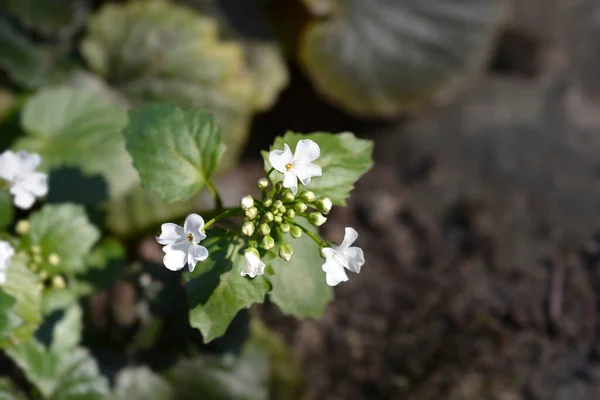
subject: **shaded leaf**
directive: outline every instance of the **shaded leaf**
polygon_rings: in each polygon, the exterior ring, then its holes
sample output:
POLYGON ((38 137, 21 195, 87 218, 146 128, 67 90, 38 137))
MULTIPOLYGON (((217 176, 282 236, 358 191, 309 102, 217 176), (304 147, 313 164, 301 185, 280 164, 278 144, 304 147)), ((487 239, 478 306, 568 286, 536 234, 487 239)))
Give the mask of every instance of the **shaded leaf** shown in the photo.
POLYGON ((97 205, 108 200, 108 188, 106 182, 100 175, 90 176, 83 175, 78 168, 67 167, 53 170, 49 174, 49 190, 46 201, 54 203, 70 202, 88 205, 97 205))
POLYGON ((171 388, 168 382, 160 376, 156 374, 146 367, 138 367, 124 369, 120 371, 116 378, 115 390, 112 399, 115 400, 165 400, 174 399, 171 388))
POLYGON ((23 394, 19 392, 12 381, 8 378, 0 378, 0 400, 23 400, 27 399, 23 394))
POLYGON ((0 229, 4 229, 8 227, 13 221, 15 212, 13 204, 12 196, 8 192, 0 190, 0 229))
POLYGON ((36 0, 0 0, 0 7, 4 7, 26 25, 31 28, 49 34, 56 34, 58 30, 63 30, 78 20, 82 20, 87 8, 87 2, 79 0, 49 0, 40 2, 36 0))

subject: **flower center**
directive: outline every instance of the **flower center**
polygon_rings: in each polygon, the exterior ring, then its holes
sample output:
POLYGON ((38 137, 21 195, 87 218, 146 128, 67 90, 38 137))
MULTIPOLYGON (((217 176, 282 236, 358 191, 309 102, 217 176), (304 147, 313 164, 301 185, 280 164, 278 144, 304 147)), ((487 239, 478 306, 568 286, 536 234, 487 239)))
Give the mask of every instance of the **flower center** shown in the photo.
POLYGON ((289 163, 285 165, 286 172, 287 171, 289 171, 293 166, 293 164, 291 163, 289 163))
POLYGON ((190 233, 189 232, 187 236, 189 241, 192 242, 193 242, 194 237, 192 237, 194 236, 190 233))

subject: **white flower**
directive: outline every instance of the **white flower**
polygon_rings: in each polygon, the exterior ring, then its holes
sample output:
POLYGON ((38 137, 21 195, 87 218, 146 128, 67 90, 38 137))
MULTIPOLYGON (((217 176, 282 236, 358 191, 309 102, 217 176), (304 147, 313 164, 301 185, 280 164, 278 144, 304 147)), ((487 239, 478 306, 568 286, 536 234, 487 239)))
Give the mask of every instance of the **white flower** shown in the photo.
POLYGON ((159 244, 164 245, 163 250, 166 254, 163 258, 163 263, 169 270, 176 271, 182 269, 187 261, 189 272, 193 271, 197 262, 207 259, 209 253, 206 248, 197 244, 207 236, 201 231, 204 225, 204 221, 202 217, 196 214, 190 214, 186 219, 183 227, 173 223, 166 223, 161 225, 161 235, 155 239, 159 244))
POLYGON ((14 254, 14 250, 12 246, 8 242, 0 240, 0 286, 6 282, 6 271, 14 254))
POLYGON ((264 273, 265 265, 260 259, 259 253, 256 249, 252 248, 245 252, 244 257, 244 263, 243 268, 241 272, 241 276, 248 276, 254 278, 259 275, 263 275, 264 273))
POLYGON ((320 149, 317 143, 309 139, 305 139, 298 142, 293 156, 288 145, 284 143, 284 150, 274 150, 269 155, 269 161, 275 170, 283 173, 283 187, 291 189, 294 196, 297 192, 298 178, 303 185, 308 185, 313 177, 322 175, 322 170, 320 166, 311 163, 320 156, 320 149))
POLYGON ((322 251, 326 258, 326 260, 322 267, 323 271, 326 272, 326 281, 328 285, 335 286, 341 282, 347 281, 348 277, 345 272, 344 268, 356 273, 360 272, 362 266, 365 262, 363 251, 358 247, 350 247, 358 236, 357 232, 351 227, 346 227, 343 242, 338 246, 323 248, 322 251))
POLYGON ((39 166, 41 159, 39 155, 34 153, 30 154, 22 151, 15 153, 11 151, 6 151, 0 155, 0 178, 6 180, 10 185, 10 192, 14 197, 14 202, 16 206, 22 209, 29 209, 35 201, 35 197, 41 197, 46 195, 48 191, 47 176, 45 173, 36 172, 35 169, 39 166))

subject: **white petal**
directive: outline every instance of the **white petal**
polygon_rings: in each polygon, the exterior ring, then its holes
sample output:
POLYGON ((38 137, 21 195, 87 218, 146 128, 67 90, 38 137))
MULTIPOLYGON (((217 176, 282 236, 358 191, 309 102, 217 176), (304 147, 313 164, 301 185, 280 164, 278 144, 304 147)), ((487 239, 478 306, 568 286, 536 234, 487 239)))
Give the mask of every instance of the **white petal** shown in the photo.
POLYGON ((33 173, 39 165, 41 161, 41 157, 35 153, 30 153, 19 151, 16 155, 19 162, 19 171, 21 176, 33 173))
POLYGON ((284 143, 284 150, 273 150, 269 155, 269 161, 274 169, 282 173, 286 171, 285 165, 291 163, 294 158, 288 145, 284 143))
POLYGON ((242 276, 248 276, 254 278, 259 275, 263 275, 264 273, 265 265, 256 254, 247 251, 244 255, 244 264, 242 270, 240 274, 242 276))
POLYGON ((362 249, 358 247, 350 247, 342 251, 347 263, 346 268, 355 273, 360 273, 361 267, 365 262, 364 254, 362 249))
POLYGON ((335 257, 328 257, 322 267, 323 271, 326 272, 326 281, 329 286, 335 286, 341 282, 344 282, 348 280, 348 278, 344 269, 343 265, 339 263, 335 257))
POLYGON ((356 230, 350 227, 346 227, 345 229, 345 233, 343 241, 339 246, 339 250, 337 251, 342 251, 346 249, 352 245, 358 237, 358 234, 356 230))
POLYGON ((284 171, 283 187, 288 188, 290 188, 294 196, 297 192, 298 188, 297 177, 294 172, 290 171, 284 171))
POLYGON ((194 213, 187 216, 184 225, 184 229, 186 233, 191 233, 196 243, 206 238, 205 234, 200 231, 204 226, 205 223, 203 219, 200 215, 194 213))
POLYGON ((14 254, 14 250, 12 246, 8 242, 0 240, 0 270, 4 270, 9 267, 10 261, 14 254))
POLYGON ((303 139, 298 142, 295 151, 294 157, 293 159, 295 163, 297 162, 307 164, 305 163, 310 163, 316 159, 320 156, 320 149, 319 145, 315 142, 309 139, 303 139))
POLYGON ((163 262, 166 268, 170 270, 175 271, 182 269, 185 265, 187 260, 188 250, 189 245, 186 243, 177 243, 177 244, 165 246, 162 250, 166 253, 163 258, 163 262))
POLYGON ((315 164, 309 163, 307 164, 295 163, 291 169, 291 171, 295 173, 297 177, 302 183, 303 185, 307 185, 311 182, 311 177, 322 176, 322 171, 321 167, 315 164))
POLYGON ((0 285, 4 285, 6 282, 6 273, 4 271, 0 271, 0 285))
POLYGON ((8 150, 0 154, 0 178, 10 181, 12 181, 16 175, 19 169, 18 159, 15 154, 11 151, 8 150))
POLYGON ((14 204, 19 208, 23 209, 27 209, 31 208, 35 201, 35 196, 31 193, 24 189, 19 185, 13 185, 9 191, 14 195, 14 204))
POLYGON ((45 173, 35 172, 25 176, 27 177, 19 182, 21 187, 38 197, 45 196, 48 191, 47 176, 45 173))
POLYGON ((188 247, 188 262, 189 272, 193 272, 197 262, 203 261, 207 259, 209 254, 208 249, 203 246, 193 243, 188 247))
POLYGON ((188 239, 182 226, 172 223, 165 223, 161 225, 161 232, 160 236, 156 238, 157 242, 162 245, 167 245, 174 244, 178 242, 187 241, 188 239))

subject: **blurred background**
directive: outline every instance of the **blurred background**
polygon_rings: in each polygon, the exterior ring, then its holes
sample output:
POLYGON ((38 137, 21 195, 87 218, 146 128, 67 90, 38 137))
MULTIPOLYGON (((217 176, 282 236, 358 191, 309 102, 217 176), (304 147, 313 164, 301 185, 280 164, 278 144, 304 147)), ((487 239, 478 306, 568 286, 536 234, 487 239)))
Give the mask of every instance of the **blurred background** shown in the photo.
MULTIPOLYGON (((284 315, 269 302, 238 315, 227 335, 202 349, 219 354, 235 350, 251 333, 254 341, 270 348, 270 399, 543 400, 600 399, 600 144, 600 0, 197 0, 163 1, 48 0, 0 0, 0 150, 15 145, 40 152, 49 168, 75 165, 88 174, 101 173, 105 179, 107 230, 132 241, 129 251, 150 260, 161 259, 148 228, 198 208, 207 197, 167 206, 139 187, 134 173, 110 152, 65 160, 54 140, 19 128, 19 109, 29 96, 48 86, 60 85, 93 92, 127 108, 153 101, 166 101, 184 108, 202 107, 215 115, 229 148, 218 184, 230 203, 251 191, 263 172, 260 151, 285 132, 348 131, 375 141, 375 166, 358 184, 346 209, 335 208, 322 233, 330 240, 340 240, 345 226, 356 227, 367 262, 360 275, 338 286, 322 320, 298 320, 284 315), (133 238, 150 237, 140 245, 133 238)), ((182 349, 202 341, 188 330, 186 308, 152 306, 155 319, 142 319, 136 298, 145 297, 149 286, 122 278, 88 299, 84 340, 108 376, 132 360, 158 371, 172 364, 182 349), (140 335, 150 331, 156 318, 164 322, 158 334, 140 335)), ((159 281, 169 281, 168 272, 157 268, 152 274, 159 281)), ((18 381, 19 376, 9 365, 1 370, 18 381)))

